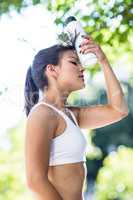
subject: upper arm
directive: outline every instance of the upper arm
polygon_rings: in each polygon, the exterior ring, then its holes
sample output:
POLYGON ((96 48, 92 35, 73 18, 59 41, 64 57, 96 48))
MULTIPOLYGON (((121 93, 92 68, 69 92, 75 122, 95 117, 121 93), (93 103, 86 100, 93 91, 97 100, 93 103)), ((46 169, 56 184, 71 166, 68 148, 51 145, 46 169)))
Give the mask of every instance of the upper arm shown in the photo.
POLYGON ((99 104, 101 105, 95 105, 87 107, 79 108, 78 122, 80 127, 84 129, 88 129, 89 128, 93 129, 103 127, 105 126, 116 122, 119 121, 126 116, 127 116, 128 113, 121 113, 116 110, 110 105, 109 104, 103 105, 99 104))
POLYGON ((33 179, 42 178, 46 177, 48 172, 49 159, 50 149, 50 143, 54 133, 55 127, 55 123, 49 123, 50 120, 53 115, 50 115, 49 108, 45 107, 41 108, 41 105, 39 108, 35 110, 27 120, 25 136, 25 152, 26 170, 27 180, 29 184, 33 179))

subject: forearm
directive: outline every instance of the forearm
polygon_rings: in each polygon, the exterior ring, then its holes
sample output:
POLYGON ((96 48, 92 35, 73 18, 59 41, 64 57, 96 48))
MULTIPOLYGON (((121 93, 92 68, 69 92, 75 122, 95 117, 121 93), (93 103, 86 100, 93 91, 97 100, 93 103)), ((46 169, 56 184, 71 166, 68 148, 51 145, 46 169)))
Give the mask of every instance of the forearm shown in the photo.
POLYGON ((124 96, 122 89, 119 82, 116 77, 110 65, 106 56, 98 44, 96 44, 90 36, 84 36, 84 40, 85 39, 81 44, 81 48, 80 52, 84 54, 90 53, 94 53, 96 56, 100 65, 101 65, 103 70, 106 83, 107 88, 108 104, 111 105, 112 108, 116 110, 122 115, 127 115, 128 111, 128 109, 124 96))
POLYGON ((121 87, 119 82, 116 77, 106 57, 104 60, 99 63, 102 65, 103 70, 106 83, 107 91, 108 103, 118 111, 121 113, 128 113, 128 107, 124 97, 124 94, 121 87))
POLYGON ((37 183, 33 183, 28 187, 31 189, 35 196, 36 200, 63 200, 58 192, 52 184, 47 180, 44 181, 42 180, 38 181, 35 182, 37 183))

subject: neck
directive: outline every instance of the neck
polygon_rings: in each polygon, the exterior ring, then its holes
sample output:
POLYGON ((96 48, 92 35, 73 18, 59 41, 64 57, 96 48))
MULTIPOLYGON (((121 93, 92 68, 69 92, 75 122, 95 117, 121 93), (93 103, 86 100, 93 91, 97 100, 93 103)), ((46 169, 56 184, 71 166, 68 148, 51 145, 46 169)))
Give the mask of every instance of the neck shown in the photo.
POLYGON ((52 90, 45 91, 43 95, 42 101, 43 101, 47 103, 53 104, 55 106, 60 109, 64 109, 66 104, 67 104, 67 100, 69 93, 70 92, 64 91, 60 91, 56 89, 50 89, 52 90))

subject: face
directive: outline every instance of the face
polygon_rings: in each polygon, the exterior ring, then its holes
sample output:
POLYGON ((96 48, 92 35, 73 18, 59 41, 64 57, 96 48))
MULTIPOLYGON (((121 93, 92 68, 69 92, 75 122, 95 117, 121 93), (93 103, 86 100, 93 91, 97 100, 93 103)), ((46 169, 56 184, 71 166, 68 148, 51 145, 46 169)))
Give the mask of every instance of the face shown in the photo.
POLYGON ((83 75, 84 68, 81 65, 77 55, 75 51, 71 50, 66 50, 61 57, 60 62, 60 69, 58 77, 58 82, 61 87, 65 87, 62 89, 68 89, 69 91, 73 91, 83 89, 85 86, 83 75))

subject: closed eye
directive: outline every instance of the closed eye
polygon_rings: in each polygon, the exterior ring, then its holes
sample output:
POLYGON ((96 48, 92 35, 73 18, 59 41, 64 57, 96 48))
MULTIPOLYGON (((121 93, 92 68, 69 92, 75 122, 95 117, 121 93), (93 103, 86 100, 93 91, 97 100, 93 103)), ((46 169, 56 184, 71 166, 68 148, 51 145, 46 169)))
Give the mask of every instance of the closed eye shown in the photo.
POLYGON ((77 63, 72 61, 70 61, 72 64, 77 65, 77 63))

